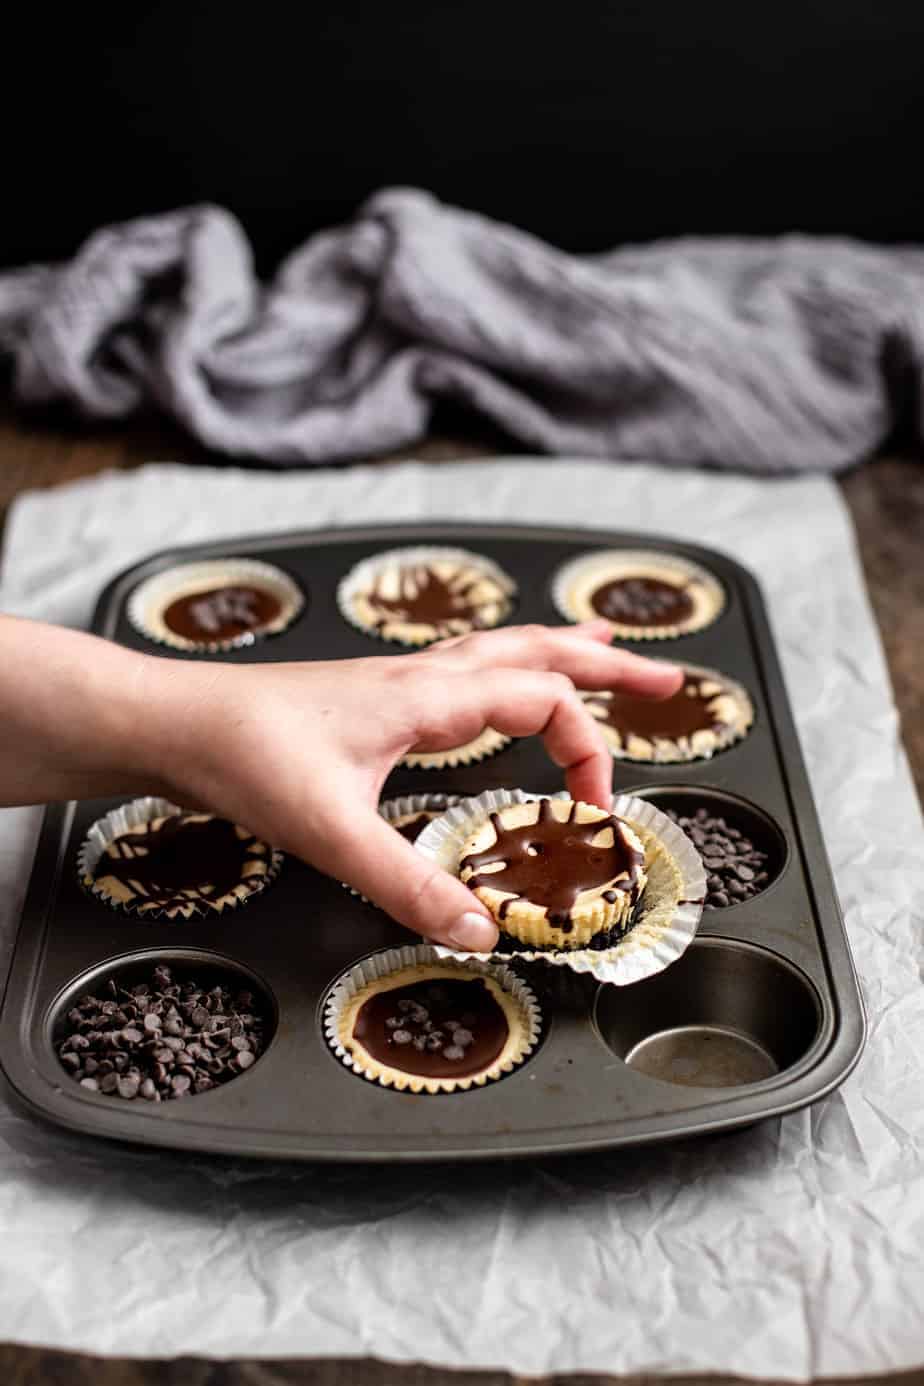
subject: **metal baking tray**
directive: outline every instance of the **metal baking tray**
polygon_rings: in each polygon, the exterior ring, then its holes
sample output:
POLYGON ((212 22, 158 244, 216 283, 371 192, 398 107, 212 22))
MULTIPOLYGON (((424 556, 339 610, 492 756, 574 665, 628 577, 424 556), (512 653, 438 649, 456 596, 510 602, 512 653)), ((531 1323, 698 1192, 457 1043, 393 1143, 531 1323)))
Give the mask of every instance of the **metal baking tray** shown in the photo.
MULTIPOLYGON (((396 1094, 353 1074, 327 1049, 320 1022, 324 998, 334 980, 363 955, 410 937, 383 913, 308 866, 290 857, 273 887, 219 920, 147 921, 117 914, 86 895, 76 880, 75 855, 89 825, 118 802, 110 800, 51 806, 46 813, 0 1016, 0 1063, 14 1090, 34 1113, 85 1133, 202 1152, 333 1161, 460 1160, 551 1154, 637 1145, 738 1127, 799 1108, 832 1091, 860 1056, 865 1036, 864 1011, 763 599, 752 575, 720 552, 642 534, 535 527, 464 525, 449 522, 305 532, 199 545, 160 553, 115 578, 99 599, 93 630, 126 646, 153 649, 126 621, 126 599, 140 580, 179 561, 233 555, 266 559, 292 574, 307 594, 307 607, 287 632, 221 658, 256 662, 379 655, 402 658, 402 648, 366 636, 343 620, 334 601, 338 580, 361 558, 405 543, 449 543, 473 549, 497 560, 519 585, 514 621, 563 624, 549 593, 553 573, 568 558, 602 547, 656 548, 692 558, 712 571, 726 587, 727 606, 717 621, 701 632, 640 649, 724 671, 750 690, 757 716, 747 739, 706 761, 665 767, 615 761, 616 792, 631 789, 663 805, 744 800, 779 873, 762 895, 704 915, 697 937, 683 957, 657 976, 626 988, 602 987, 565 969, 523 964, 544 1011, 544 1038, 534 1055, 503 1080, 453 1095, 396 1094), (81 1089, 62 1069, 52 1047, 56 1020, 93 980, 116 970, 129 982, 147 957, 240 970, 265 993, 276 1021, 274 1038, 257 1065, 225 1086, 185 1100, 156 1104, 123 1101, 81 1089), (712 1046, 714 1087, 689 1086, 675 1080, 699 1042, 712 1046), (749 1047, 759 1060, 756 1071, 739 1062, 749 1047), (779 1071, 761 1079, 761 1054, 779 1071)), ((560 775, 537 738, 528 738, 477 764, 446 771, 397 768, 385 795, 438 791, 468 795, 501 785, 548 793, 561 788, 560 775)))

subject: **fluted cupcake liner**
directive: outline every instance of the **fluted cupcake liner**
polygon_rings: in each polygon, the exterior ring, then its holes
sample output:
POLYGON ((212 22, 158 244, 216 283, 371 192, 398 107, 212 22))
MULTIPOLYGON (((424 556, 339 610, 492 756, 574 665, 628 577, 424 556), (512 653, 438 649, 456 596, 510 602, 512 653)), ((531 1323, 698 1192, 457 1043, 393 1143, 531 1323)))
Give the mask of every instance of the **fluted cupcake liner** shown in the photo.
MULTIPOLYGON (((732 705, 728 707, 729 718, 720 725, 672 739, 666 736, 644 736, 638 734, 623 744, 618 733, 604 720, 595 719, 614 758, 638 763, 681 764, 708 758, 745 738, 754 722, 754 707, 750 695, 742 685, 719 671, 684 662, 676 667, 699 678, 714 681, 720 688, 714 696, 727 697, 732 705)), ((598 692, 582 692, 582 698, 590 702, 603 696, 598 692)))
POLYGON ((215 915, 242 905, 266 888, 278 875, 284 860, 282 852, 267 845, 266 869, 262 873, 242 877, 238 887, 221 898, 222 902, 218 908, 205 897, 188 899, 183 908, 168 909, 156 906, 145 907, 144 897, 140 895, 129 901, 120 901, 100 886, 96 878, 97 869, 108 847, 121 835, 134 832, 157 819, 189 812, 165 799, 148 796, 130 801, 100 818, 91 826, 77 853, 77 873, 80 884, 90 895, 117 912, 146 919, 187 919, 194 915, 215 915))
POLYGON ((613 549, 588 553, 571 560, 557 570, 552 581, 551 594, 558 611, 566 620, 577 623, 601 618, 600 613, 590 605, 590 594, 607 581, 622 578, 671 575, 696 586, 695 611, 685 620, 663 625, 635 625, 604 617, 609 620, 615 639, 645 641, 670 639, 703 629, 719 617, 726 604, 725 590, 718 579, 704 567, 685 558, 663 551, 613 549))
MULTIPOLYGON (((496 563, 482 555, 465 549, 442 546, 411 546, 378 553, 360 561, 338 583, 336 598, 341 614, 347 622, 368 635, 410 648, 420 648, 441 637, 426 633, 426 623, 421 621, 416 634, 390 635, 371 622, 362 619, 356 608, 357 600, 372 590, 383 572, 390 567, 424 565, 440 562, 452 562, 476 568, 500 587, 504 596, 504 607, 494 625, 498 625, 508 618, 516 592, 515 582, 496 563)), ((410 628, 414 623, 403 622, 410 628)))
POLYGON ((279 568, 260 560, 230 557, 175 565, 143 581, 131 594, 126 609, 129 621, 138 632, 152 641, 184 651, 209 654, 226 652, 251 645, 257 640, 277 634, 288 628, 301 612, 305 603, 304 595, 295 582, 279 568), (189 639, 171 630, 163 619, 164 612, 174 601, 225 586, 245 586, 263 589, 275 597, 280 606, 279 613, 270 621, 253 631, 222 639, 189 639))
POLYGON ((323 1006, 323 1029, 329 1047, 347 1068, 368 1080, 399 1091, 435 1094, 469 1090, 499 1079, 516 1068, 534 1050, 542 1030, 542 1012, 530 987, 507 966, 479 958, 463 960, 445 957, 445 952, 430 945, 409 945, 372 954, 350 968, 334 983, 323 1006), (372 991, 375 983, 406 972, 400 983, 458 976, 462 978, 475 976, 488 977, 514 1006, 519 1024, 510 1027, 507 1041, 499 1056, 482 1072, 468 1076, 436 1078, 407 1073, 367 1057, 350 1048, 352 1027, 359 1009, 372 991))
MULTIPOLYGON (((610 812, 626 821, 644 843, 647 884, 637 906, 635 921, 629 931, 610 947, 592 949, 516 951, 517 960, 527 962, 541 961, 592 975, 600 982, 622 986, 656 974, 680 957, 694 937, 700 920, 706 888, 703 864, 691 841, 667 816, 648 801, 628 794, 614 797, 610 812)), ((514 804, 545 797, 520 790, 495 789, 462 801, 431 822, 416 841, 415 848, 452 874, 457 874, 462 848, 477 826, 492 813, 514 804)), ((510 955, 499 951, 487 954, 439 948, 440 955, 464 959, 509 960, 510 955)))

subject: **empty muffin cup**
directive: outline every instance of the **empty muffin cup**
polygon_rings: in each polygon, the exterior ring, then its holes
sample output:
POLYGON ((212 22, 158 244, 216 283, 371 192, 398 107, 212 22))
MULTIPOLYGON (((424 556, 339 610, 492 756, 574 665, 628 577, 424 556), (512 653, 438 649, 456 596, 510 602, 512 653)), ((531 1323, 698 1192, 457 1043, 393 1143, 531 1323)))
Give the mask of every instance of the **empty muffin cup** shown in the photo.
POLYGON ((599 1034, 614 1054, 636 1072, 661 1081, 697 1088, 730 1088, 767 1080, 794 1067, 810 1053, 821 1031, 823 1012, 818 993, 807 977, 791 963, 761 947, 728 939, 700 936, 672 967, 618 994, 605 987, 598 992, 594 1020, 599 1034))

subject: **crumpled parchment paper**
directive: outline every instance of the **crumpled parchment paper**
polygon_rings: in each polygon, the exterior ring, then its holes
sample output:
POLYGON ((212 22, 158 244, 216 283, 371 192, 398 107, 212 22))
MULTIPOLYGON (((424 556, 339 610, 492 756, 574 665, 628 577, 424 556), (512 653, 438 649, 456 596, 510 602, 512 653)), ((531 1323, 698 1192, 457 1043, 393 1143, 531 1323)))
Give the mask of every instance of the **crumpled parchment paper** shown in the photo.
MULTIPOLYGON (((924 1360, 924 827, 902 750, 884 662, 844 508, 832 483, 816 479, 769 481, 596 463, 516 461, 444 466, 371 467, 330 475, 270 476, 176 466, 113 474, 18 500, 6 531, 4 608, 79 625, 88 622, 96 592, 113 573, 159 547, 206 538, 315 525, 441 517, 583 524, 669 534, 721 547, 754 569, 764 585, 870 1016, 870 1044, 856 1071, 837 1093, 805 1111, 728 1136, 592 1157, 480 1166, 334 1168, 241 1162, 132 1149, 69 1134, 0 1108, 0 1338, 118 1354, 374 1355, 455 1365, 497 1365, 516 1371, 718 1371, 797 1378, 909 1368, 924 1360)), ((40 814, 6 811, 0 824, 0 941, 5 952, 14 935, 40 814)))

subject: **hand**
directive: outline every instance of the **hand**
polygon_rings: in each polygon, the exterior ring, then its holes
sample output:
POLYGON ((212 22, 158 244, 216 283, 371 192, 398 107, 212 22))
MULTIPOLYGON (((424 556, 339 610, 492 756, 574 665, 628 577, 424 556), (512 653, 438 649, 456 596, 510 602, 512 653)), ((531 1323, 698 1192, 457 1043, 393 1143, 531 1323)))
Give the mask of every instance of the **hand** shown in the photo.
POLYGON ((611 647, 607 622, 565 628, 511 627, 445 640, 419 653, 344 661, 261 665, 183 661, 138 654, 91 636, 0 616, 0 803, 19 804, 99 796, 161 794, 185 806, 207 808, 354 886, 403 924, 434 940, 481 952, 494 946, 498 930, 482 904, 455 878, 429 863, 376 812, 382 786, 393 765, 410 750, 440 750, 472 740, 487 724, 513 737, 540 734, 574 798, 609 806, 613 763, 595 721, 574 689, 617 688, 640 695, 666 698, 680 686, 679 670, 611 647))
POLYGON ((177 714, 189 689, 189 664, 172 664, 178 686, 169 701, 183 756, 170 756, 168 772, 179 802, 203 804, 357 888, 399 921, 429 938, 464 949, 489 950, 497 941, 497 928, 484 907, 464 885, 425 859, 377 814, 384 780, 397 761, 410 750, 440 750, 470 741, 487 725, 512 736, 541 735, 551 759, 563 769, 571 797, 609 806, 613 763, 596 722, 574 690, 619 687, 640 695, 666 696, 676 691, 681 676, 674 668, 611 647, 608 623, 596 622, 585 626, 554 629, 539 627, 507 628, 445 640, 420 653, 345 661, 270 665, 212 665, 203 671, 195 699, 177 714))

